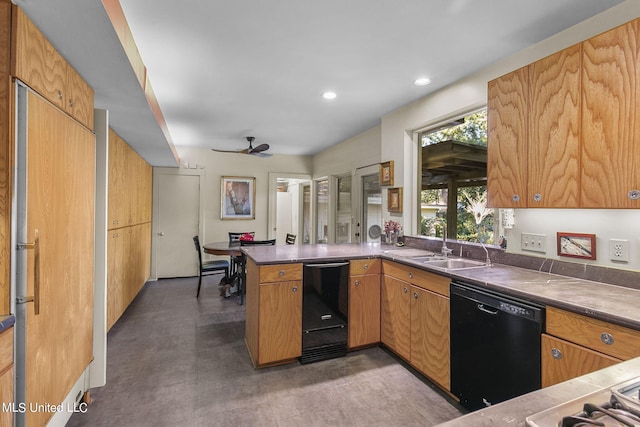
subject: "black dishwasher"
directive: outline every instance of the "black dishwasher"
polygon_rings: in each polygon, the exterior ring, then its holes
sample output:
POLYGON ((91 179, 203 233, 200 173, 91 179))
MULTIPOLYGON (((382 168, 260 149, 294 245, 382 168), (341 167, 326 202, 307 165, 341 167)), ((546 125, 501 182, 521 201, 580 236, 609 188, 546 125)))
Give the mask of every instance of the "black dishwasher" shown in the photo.
POLYGON ((535 390, 541 388, 541 335, 544 325, 544 307, 531 303, 477 288, 471 285, 454 282, 451 286, 450 298, 451 392, 460 399, 460 403, 469 410, 477 410, 535 390))

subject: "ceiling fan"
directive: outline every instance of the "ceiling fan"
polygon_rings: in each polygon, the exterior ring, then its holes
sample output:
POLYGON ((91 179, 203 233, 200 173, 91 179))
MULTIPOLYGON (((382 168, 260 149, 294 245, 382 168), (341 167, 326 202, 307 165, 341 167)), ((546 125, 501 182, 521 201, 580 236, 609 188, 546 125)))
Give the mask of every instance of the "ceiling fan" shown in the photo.
POLYGON ((221 150, 212 148, 213 151, 225 153, 229 153, 248 154, 253 155, 264 158, 271 157, 272 155, 264 152, 271 147, 267 144, 263 144, 265 143, 259 145, 254 148, 252 144, 255 139, 252 135, 245 138, 249 143, 249 147, 245 149, 241 150, 234 151, 230 150, 221 150))

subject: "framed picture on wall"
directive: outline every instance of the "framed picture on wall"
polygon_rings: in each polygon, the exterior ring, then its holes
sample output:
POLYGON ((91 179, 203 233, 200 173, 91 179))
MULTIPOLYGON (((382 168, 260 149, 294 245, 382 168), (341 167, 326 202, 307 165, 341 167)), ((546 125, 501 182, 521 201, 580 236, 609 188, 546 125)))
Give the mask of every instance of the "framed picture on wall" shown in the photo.
POLYGON ((388 189, 388 212, 402 213, 402 187, 397 187, 388 189))
POLYGON ((388 161, 380 164, 380 185, 387 186, 392 186, 394 183, 394 161, 388 161))
POLYGON ((559 256, 588 259, 592 260, 596 260, 596 238, 595 234, 585 234, 575 233, 557 232, 557 251, 559 256))
POLYGON ((221 220, 228 220, 233 219, 248 220, 255 219, 255 177, 241 177, 223 176, 221 182, 221 220))

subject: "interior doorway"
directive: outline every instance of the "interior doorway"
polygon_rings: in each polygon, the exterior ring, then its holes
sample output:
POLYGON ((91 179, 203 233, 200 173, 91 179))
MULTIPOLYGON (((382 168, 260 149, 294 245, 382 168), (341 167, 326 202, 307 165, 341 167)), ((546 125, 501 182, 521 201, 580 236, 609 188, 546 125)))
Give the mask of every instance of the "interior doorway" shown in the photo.
POLYGON ((356 192, 354 206, 359 210, 355 216, 357 219, 355 228, 354 241, 365 243, 368 242, 380 242, 380 236, 382 232, 382 192, 379 177, 379 164, 365 167, 356 170, 355 177, 355 181, 352 187, 353 191, 356 192))
POLYGON ((300 244, 304 243, 303 209, 304 193, 304 186, 310 184, 310 176, 306 175, 278 173, 269 173, 269 239, 276 238, 276 244, 284 244, 287 234, 291 234, 296 235, 296 244, 300 244))

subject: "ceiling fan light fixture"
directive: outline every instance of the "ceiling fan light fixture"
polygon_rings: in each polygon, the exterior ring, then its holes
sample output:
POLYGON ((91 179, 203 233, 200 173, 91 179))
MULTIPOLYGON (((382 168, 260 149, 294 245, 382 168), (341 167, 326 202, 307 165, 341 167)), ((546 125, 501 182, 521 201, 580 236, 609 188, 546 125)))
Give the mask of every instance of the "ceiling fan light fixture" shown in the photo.
POLYGON ((335 99, 337 96, 338 95, 334 92, 332 91, 328 91, 322 94, 323 98, 329 100, 335 99))
POLYGON ((431 83, 431 81, 429 78, 425 77, 420 77, 422 78, 419 78, 414 81, 414 85, 419 86, 425 86, 431 83))

